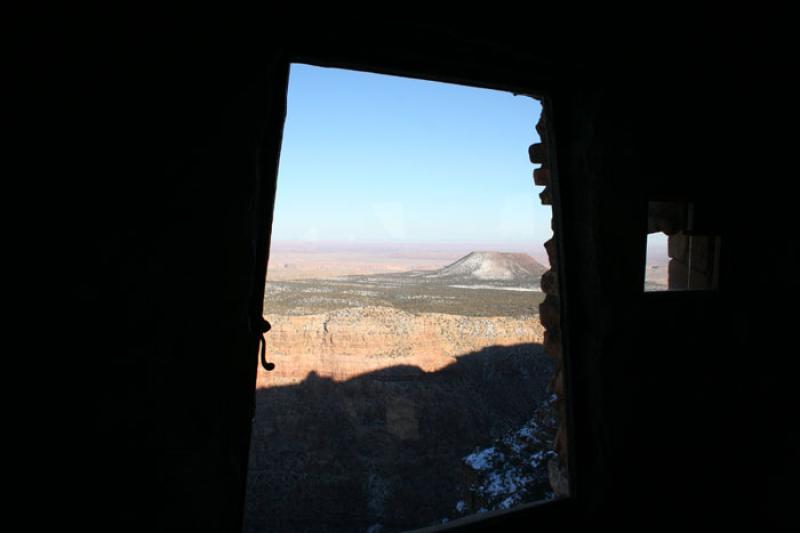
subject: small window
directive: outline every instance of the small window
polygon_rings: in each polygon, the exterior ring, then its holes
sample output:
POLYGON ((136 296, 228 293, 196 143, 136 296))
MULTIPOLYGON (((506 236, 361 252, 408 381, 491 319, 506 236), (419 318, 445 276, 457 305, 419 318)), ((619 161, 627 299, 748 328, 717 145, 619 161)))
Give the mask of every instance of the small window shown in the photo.
POLYGON ((665 233, 660 232, 647 235, 647 251, 645 269, 645 291, 662 291, 669 290, 669 255, 668 248, 669 238, 665 233))
POLYGON ((696 223, 696 205, 691 202, 649 202, 648 228, 644 283, 644 291, 705 290, 717 289, 720 237, 698 229, 696 223))

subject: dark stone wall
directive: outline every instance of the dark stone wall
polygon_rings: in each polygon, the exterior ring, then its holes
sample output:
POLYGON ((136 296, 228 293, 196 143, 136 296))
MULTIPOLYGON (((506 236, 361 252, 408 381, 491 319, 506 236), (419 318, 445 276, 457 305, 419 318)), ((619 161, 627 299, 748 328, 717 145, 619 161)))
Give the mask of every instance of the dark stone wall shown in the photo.
POLYGON ((68 40, 61 76, 46 80, 61 91, 49 118, 58 130, 51 138, 61 167, 49 175, 64 204, 53 230, 60 235, 52 264, 68 290, 51 305, 68 335, 60 340, 62 353, 70 355, 48 392, 48 413, 53 413, 46 439, 57 437, 58 454, 50 452, 45 476, 55 484, 48 514, 59 523, 73 522, 91 530, 174 531, 237 531, 241 523, 255 380, 258 331, 250 324, 255 302, 262 303, 265 246, 274 192, 275 158, 260 163, 261 153, 276 153, 285 103, 286 66, 271 38, 268 23, 257 33, 208 19, 202 24, 122 21, 68 40))
MULTIPOLYGON (((641 104, 643 86, 632 87, 626 75, 583 90, 568 88, 554 97, 554 121, 559 152, 558 186, 561 193, 564 279, 565 345, 571 377, 574 423, 575 495, 585 503, 587 512, 604 523, 683 522, 690 513, 699 513, 697 520, 719 520, 710 514, 723 488, 709 470, 726 449, 712 440, 719 436, 718 418, 707 420, 708 410, 714 410, 705 393, 726 384, 710 362, 730 341, 718 329, 728 317, 719 312, 722 294, 668 294, 658 300, 642 292, 648 183, 664 178, 663 189, 679 195, 696 193, 692 187, 681 188, 679 180, 655 174, 668 159, 644 158, 637 144, 653 151, 652 141, 667 146, 681 138, 681 130, 675 122, 660 119, 661 108, 674 106, 676 98, 660 91, 664 99, 652 103, 652 108, 641 104)), ((695 117, 685 100, 680 107, 683 114, 695 117)), ((682 167, 699 164, 684 155, 682 167)))
MULTIPOLYGON (((770 376, 786 384, 786 350, 791 350, 791 325, 797 312, 784 311, 780 302, 797 299, 798 280, 777 265, 797 264, 797 236, 792 234, 787 190, 778 185, 764 196, 752 197, 752 176, 765 174, 753 160, 777 172, 787 164, 774 144, 766 143, 754 121, 735 110, 750 107, 752 86, 743 76, 742 56, 730 56, 731 50, 677 47, 669 57, 652 56, 649 65, 614 74, 590 69, 554 91, 552 119, 558 151, 563 267, 562 304, 574 420, 574 493, 585 515, 608 523, 682 523, 775 525, 792 523, 787 509, 765 498, 767 492, 795 492, 787 482, 793 458, 785 449, 796 437, 796 425, 790 423, 776 430, 774 443, 763 432, 744 429, 752 422, 762 429, 768 419, 786 420, 791 410, 788 390, 763 389, 758 376, 770 376), (720 278, 718 291, 642 294, 647 201, 667 198, 698 201, 698 225, 721 238, 720 278), (764 460, 769 456, 771 469, 781 465, 768 486, 764 460), (736 150, 744 145, 759 154, 751 159, 736 150), (771 512, 758 507, 766 500, 771 512), (756 279, 771 280, 760 287, 756 279)), ((775 94, 775 101, 753 103, 752 113, 790 112, 791 106, 775 94)), ((775 132, 774 117, 763 117, 762 127, 775 132)))
POLYGON ((57 523, 78 523, 84 530, 237 531, 241 525, 258 336, 250 324, 261 294, 286 72, 282 54, 290 50, 309 60, 509 88, 528 88, 548 95, 555 142, 557 184, 552 192, 557 226, 561 234, 559 285, 570 419, 572 499, 467 527, 685 523, 789 523, 797 426, 787 407, 797 402, 792 375, 785 370, 793 352, 791 334, 796 318, 798 249, 789 191, 791 141, 777 129, 796 109, 790 102, 784 42, 738 45, 743 32, 697 13, 685 24, 656 31, 648 17, 630 29, 612 14, 606 19, 572 17, 531 22, 524 17, 486 18, 465 24, 378 19, 292 26, 289 19, 262 17, 240 25, 212 17, 178 24, 115 20, 85 31, 53 23, 28 59, 42 66, 34 121, 43 132, 40 178, 63 201, 48 234, 57 233, 54 270, 66 281, 67 305, 56 307, 65 331, 59 345, 71 358, 42 393, 48 437, 57 436, 59 453, 47 452, 41 485, 51 493, 45 513, 57 523), (642 294, 647 200, 674 196, 706 199, 723 239, 719 291, 711 294, 642 294))

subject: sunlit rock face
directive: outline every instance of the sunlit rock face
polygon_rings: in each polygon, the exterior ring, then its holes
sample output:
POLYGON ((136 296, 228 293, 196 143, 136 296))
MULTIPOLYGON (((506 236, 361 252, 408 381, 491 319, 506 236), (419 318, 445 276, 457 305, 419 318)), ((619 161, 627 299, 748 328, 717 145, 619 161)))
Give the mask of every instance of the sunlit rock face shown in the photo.
POLYGON ((434 372, 454 363, 459 355, 476 351, 488 346, 509 346, 517 344, 542 342, 543 329, 536 316, 506 317, 477 317, 435 313, 414 314, 388 307, 341 308, 330 313, 294 316, 267 316, 273 328, 267 335, 267 351, 269 360, 277 364, 273 372, 258 371, 258 388, 300 382, 310 373, 340 381, 387 367, 405 365, 416 367, 425 372, 434 372))

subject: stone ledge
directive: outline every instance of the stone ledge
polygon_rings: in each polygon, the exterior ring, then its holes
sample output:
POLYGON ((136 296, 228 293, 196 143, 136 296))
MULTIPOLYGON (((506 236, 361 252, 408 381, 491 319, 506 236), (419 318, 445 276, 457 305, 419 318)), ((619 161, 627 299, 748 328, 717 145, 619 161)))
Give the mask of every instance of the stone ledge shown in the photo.
POLYGON ((557 273, 552 269, 545 272, 541 277, 540 283, 541 289, 545 294, 557 296, 558 294, 558 282, 557 273))
POLYGON ((534 183, 538 186, 548 186, 550 183, 550 172, 549 168, 541 167, 533 170, 533 177, 534 183))
POLYGON ((568 475, 566 467, 560 464, 558 457, 553 457, 548 463, 548 470, 549 482, 557 497, 565 497, 569 496, 569 490, 568 475))
POLYGON ((556 239, 552 238, 547 241, 544 244, 552 270, 558 270, 558 260, 556 250, 556 245, 555 240, 556 239))
POLYGON ((549 187, 547 187, 539 194, 541 202, 544 205, 552 205, 552 196, 549 187))
POLYGON ((547 295, 544 301, 539 305, 540 320, 543 327, 547 330, 554 328, 559 328, 560 324, 560 307, 558 298, 552 295, 547 295))
POLYGON ((529 146, 529 158, 532 163, 537 164, 546 164, 547 161, 546 154, 544 147, 542 143, 536 143, 529 146))
POLYGON ((562 346, 560 329, 556 327, 545 329, 543 336, 543 344, 545 353, 556 360, 560 359, 562 352, 562 346))

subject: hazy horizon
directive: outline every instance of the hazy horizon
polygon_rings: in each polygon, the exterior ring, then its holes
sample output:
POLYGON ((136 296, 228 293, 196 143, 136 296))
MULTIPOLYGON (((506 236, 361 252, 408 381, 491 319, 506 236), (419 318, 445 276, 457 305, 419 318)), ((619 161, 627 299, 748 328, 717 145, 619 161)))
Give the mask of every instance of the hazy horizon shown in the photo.
POLYGON ((359 241, 321 240, 315 241, 296 239, 278 239, 272 238, 272 248, 287 248, 351 250, 388 249, 417 250, 459 250, 468 248, 472 251, 521 252, 534 254, 539 252, 539 246, 535 243, 506 242, 498 241, 443 241, 435 242, 429 241, 425 242, 403 241, 359 241))

